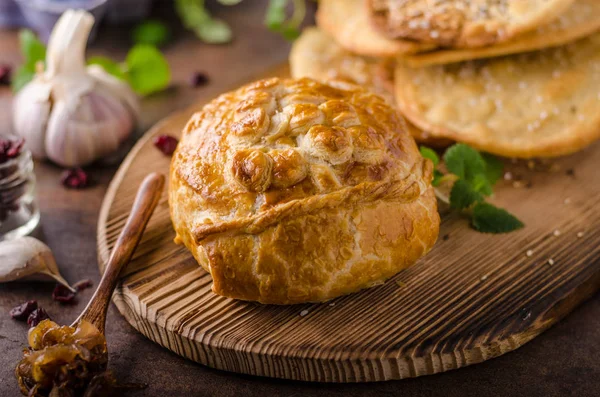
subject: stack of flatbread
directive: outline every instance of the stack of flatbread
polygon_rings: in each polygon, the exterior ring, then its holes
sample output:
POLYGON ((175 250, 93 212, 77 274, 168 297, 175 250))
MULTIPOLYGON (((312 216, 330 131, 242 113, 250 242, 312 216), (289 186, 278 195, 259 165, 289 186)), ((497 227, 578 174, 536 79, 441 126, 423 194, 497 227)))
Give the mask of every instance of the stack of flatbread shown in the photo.
POLYGON ((600 0, 319 0, 318 27, 307 28, 295 43, 290 56, 292 77, 310 77, 322 80, 344 80, 365 86, 395 104, 410 124, 409 128, 417 140, 433 146, 445 145, 453 141, 463 142, 481 150, 503 156, 527 158, 560 156, 578 151, 600 138, 600 0))

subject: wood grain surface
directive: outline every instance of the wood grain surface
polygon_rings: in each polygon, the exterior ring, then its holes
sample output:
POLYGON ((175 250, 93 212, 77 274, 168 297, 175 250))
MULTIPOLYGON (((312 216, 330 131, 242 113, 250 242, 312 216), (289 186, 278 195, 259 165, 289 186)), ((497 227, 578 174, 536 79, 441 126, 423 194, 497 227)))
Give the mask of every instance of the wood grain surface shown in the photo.
MULTIPOLYGON (((329 382, 359 382, 398 379, 442 372, 487 360, 515 349, 540 334, 600 289, 600 182, 595 171, 600 165, 600 144, 575 155, 548 163, 507 162, 507 170, 513 178, 501 183, 493 201, 518 215, 527 225, 522 231, 498 236, 481 234, 469 229, 467 220, 456 214, 444 215, 438 243, 427 257, 383 285, 326 303, 278 307, 231 300, 212 294, 210 275, 200 268, 186 249, 173 243, 174 234, 170 222, 165 192, 137 251, 114 295, 114 302, 130 324, 150 339, 178 354, 211 367, 242 373, 290 379, 329 382)), ((138 143, 121 166, 109 188, 102 207, 98 227, 98 260, 102 267, 127 216, 137 185, 149 171, 167 172, 171 160, 152 146, 151 137, 164 133, 177 135, 191 114, 201 107, 200 103, 160 122, 138 143)))

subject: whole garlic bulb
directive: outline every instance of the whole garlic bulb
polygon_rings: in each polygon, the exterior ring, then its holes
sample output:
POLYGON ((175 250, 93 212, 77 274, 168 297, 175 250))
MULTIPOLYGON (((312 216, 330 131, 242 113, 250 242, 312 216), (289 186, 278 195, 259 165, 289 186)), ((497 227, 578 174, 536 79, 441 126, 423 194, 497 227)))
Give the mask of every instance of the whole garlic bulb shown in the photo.
POLYGON ((25 139, 27 145, 37 159, 47 158, 63 166, 68 167, 86 165, 117 150, 121 143, 127 139, 136 125, 139 109, 138 98, 128 85, 105 72, 99 65, 85 66, 85 50, 89 34, 94 22, 93 16, 84 10, 68 10, 61 16, 50 36, 46 60, 46 70, 40 73, 16 95, 13 110, 13 119, 15 132, 25 139))

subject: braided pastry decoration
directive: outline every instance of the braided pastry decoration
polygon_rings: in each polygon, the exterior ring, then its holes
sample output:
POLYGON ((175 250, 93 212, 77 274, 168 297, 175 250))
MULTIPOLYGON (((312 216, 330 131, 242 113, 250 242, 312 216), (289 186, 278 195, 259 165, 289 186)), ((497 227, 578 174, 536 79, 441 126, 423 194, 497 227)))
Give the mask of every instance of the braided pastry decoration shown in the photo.
POLYGON ((354 85, 341 82, 320 83, 310 79, 288 80, 274 78, 259 81, 218 97, 193 116, 186 126, 172 161, 169 194, 172 222, 177 233, 176 242, 184 244, 213 279, 213 292, 228 297, 277 304, 323 301, 379 283, 414 263, 432 247, 438 235, 439 217, 431 184, 432 164, 421 157, 413 139, 403 127, 403 120, 382 98, 354 85))

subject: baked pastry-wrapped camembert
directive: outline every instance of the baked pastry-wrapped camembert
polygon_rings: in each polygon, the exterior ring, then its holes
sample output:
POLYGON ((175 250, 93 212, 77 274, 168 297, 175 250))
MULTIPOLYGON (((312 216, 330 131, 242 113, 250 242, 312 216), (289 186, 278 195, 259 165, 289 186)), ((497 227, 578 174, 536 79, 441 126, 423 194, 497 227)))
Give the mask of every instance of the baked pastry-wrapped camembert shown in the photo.
POLYGON ((212 275, 214 293, 233 298, 277 304, 323 301, 379 283, 414 263, 432 247, 438 235, 439 217, 431 184, 432 164, 421 156, 412 137, 404 130, 401 118, 382 98, 356 86, 343 83, 322 84, 310 79, 284 80, 274 78, 259 81, 218 97, 193 116, 188 123, 172 160, 169 197, 172 220, 177 234, 176 241, 185 244, 201 266, 212 275))

